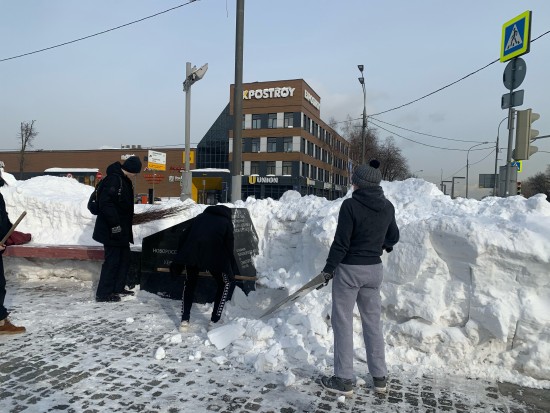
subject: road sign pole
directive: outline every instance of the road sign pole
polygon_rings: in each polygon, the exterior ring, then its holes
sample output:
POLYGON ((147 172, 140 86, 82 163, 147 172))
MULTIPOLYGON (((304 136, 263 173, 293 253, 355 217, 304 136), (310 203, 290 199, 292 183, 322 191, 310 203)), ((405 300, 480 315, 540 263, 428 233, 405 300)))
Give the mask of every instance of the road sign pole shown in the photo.
POLYGON ((504 197, 509 197, 509 180, 511 176, 511 160, 513 141, 514 124, 515 116, 515 111, 513 107, 510 107, 508 117, 508 128, 509 132, 508 141, 508 145, 506 163, 505 181, 504 190, 504 197))

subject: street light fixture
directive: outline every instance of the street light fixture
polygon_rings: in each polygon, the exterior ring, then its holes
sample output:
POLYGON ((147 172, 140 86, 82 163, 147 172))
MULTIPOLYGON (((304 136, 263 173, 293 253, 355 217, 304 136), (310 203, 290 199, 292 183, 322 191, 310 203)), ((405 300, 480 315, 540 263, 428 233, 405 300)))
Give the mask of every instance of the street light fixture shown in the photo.
POLYGON ((466 192, 465 197, 468 198, 469 178, 469 154, 470 150, 478 146, 489 143, 487 142, 482 142, 475 145, 474 145, 467 150, 467 156, 466 175, 466 192))
POLYGON ((186 94, 185 131, 185 171, 182 172, 182 188, 180 196, 181 201, 192 198, 192 174, 190 170, 190 154, 191 150, 190 145, 190 113, 191 91, 191 86, 198 81, 202 79, 208 68, 208 64, 206 64, 197 69, 196 66, 191 67, 191 62, 186 62, 186 78, 183 84, 183 89, 186 94))
POLYGON ((361 135, 361 160, 362 164, 365 164, 365 135, 367 126, 366 107, 366 91, 364 79, 363 75, 364 65, 357 65, 362 77, 357 78, 362 86, 363 92, 364 101, 363 114, 362 126, 361 135))

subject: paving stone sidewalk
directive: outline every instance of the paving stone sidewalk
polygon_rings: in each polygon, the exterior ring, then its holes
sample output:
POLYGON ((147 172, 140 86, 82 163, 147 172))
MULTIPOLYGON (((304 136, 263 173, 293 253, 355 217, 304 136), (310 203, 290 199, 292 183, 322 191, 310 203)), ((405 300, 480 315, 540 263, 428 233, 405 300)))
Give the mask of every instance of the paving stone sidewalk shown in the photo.
POLYGON ((180 335, 176 329, 180 303, 143 292, 120 303, 94 303, 91 292, 91 283, 71 280, 30 281, 21 278, 8 281, 9 307, 15 310, 13 318, 27 327, 28 333, 18 336, 0 336, 0 412, 70 412, 81 413, 104 412, 221 412, 274 413, 317 412, 550 412, 550 399, 548 392, 448 375, 444 373, 430 377, 415 377, 409 373, 391 377, 387 396, 374 395, 367 376, 366 385, 358 387, 352 397, 339 398, 322 390, 318 382, 320 372, 309 369, 291 368, 297 379, 291 386, 285 386, 283 374, 258 373, 245 364, 236 363, 225 353, 206 343, 206 330, 202 329, 180 335), (161 346, 167 356, 157 361, 154 355, 161 346))

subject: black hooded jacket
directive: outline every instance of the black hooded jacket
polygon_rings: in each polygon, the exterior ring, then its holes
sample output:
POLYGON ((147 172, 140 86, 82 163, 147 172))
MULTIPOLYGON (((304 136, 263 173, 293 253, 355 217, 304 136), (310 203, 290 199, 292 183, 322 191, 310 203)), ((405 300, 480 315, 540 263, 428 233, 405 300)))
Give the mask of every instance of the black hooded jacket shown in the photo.
POLYGON ((178 264, 195 266, 203 270, 234 275, 238 273, 237 265, 234 255, 234 229, 231 217, 231 209, 222 205, 208 206, 202 213, 192 219, 192 223, 189 229, 185 230, 180 239, 178 247, 178 252, 174 261, 178 264))
POLYGON ((124 173, 119 162, 116 162, 108 166, 106 176, 98 195, 99 205, 99 211, 96 221, 93 234, 93 239, 105 245, 112 246, 128 246, 129 243, 133 243, 132 223, 134 212, 134 194, 132 182, 124 173), (121 232, 113 234, 111 229, 118 226, 121 226, 121 232))
POLYGON ((0 195, 0 240, 7 234, 10 229, 12 225, 11 221, 9 219, 4 199, 1 193, 0 195))
POLYGON ((343 201, 339 214, 337 227, 334 240, 331 246, 325 267, 323 271, 331 274, 340 263, 352 265, 371 265, 380 263, 384 247, 393 247, 399 240, 399 231, 395 219, 395 212, 393 204, 385 198, 382 188, 378 186, 357 189, 352 193, 352 197, 343 201))

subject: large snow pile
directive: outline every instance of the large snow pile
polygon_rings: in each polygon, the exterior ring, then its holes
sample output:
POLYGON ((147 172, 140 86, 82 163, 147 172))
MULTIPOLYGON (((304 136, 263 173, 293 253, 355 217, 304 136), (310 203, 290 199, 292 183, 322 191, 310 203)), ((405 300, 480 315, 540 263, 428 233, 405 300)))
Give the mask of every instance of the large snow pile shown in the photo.
MULTIPOLYGON (((478 377, 505 380, 535 387, 550 387, 550 270, 550 203, 541 195, 526 199, 519 197, 451 200, 433 185, 418 179, 382 184, 386 195, 395 205, 401 240, 390 254, 384 254, 385 278, 382 295, 389 370, 415 370, 420 373, 443 369, 478 377)), ((330 323, 330 287, 315 291, 264 320, 256 319, 261 311, 281 298, 280 287, 292 292, 322 270, 336 227, 339 208, 343 199, 333 201, 289 191, 279 201, 248 199, 233 206, 248 208, 260 240, 259 254, 255 261, 259 276, 258 289, 247 297, 238 289, 224 314, 223 321, 237 323, 243 334, 222 350, 233 361, 247 364, 259 370, 285 371, 291 367, 305 363, 321 367, 332 363, 332 331, 330 323)), ((94 218, 86 209, 86 201, 92 189, 69 178, 41 177, 13 183, 2 189, 12 221, 25 209, 28 213, 19 230, 33 233, 33 243, 96 245, 91 238, 94 218)), ((206 207, 187 201, 190 207, 179 217, 135 227, 136 247, 140 246, 142 238, 200 213, 206 207)), ((354 321, 356 356, 360 361, 366 359, 358 314, 354 321)), ((27 276, 45 276, 38 265, 31 272, 28 265, 14 259, 8 271, 24 271, 27 276)), ((48 268, 47 275, 90 277, 86 271, 48 268)))

